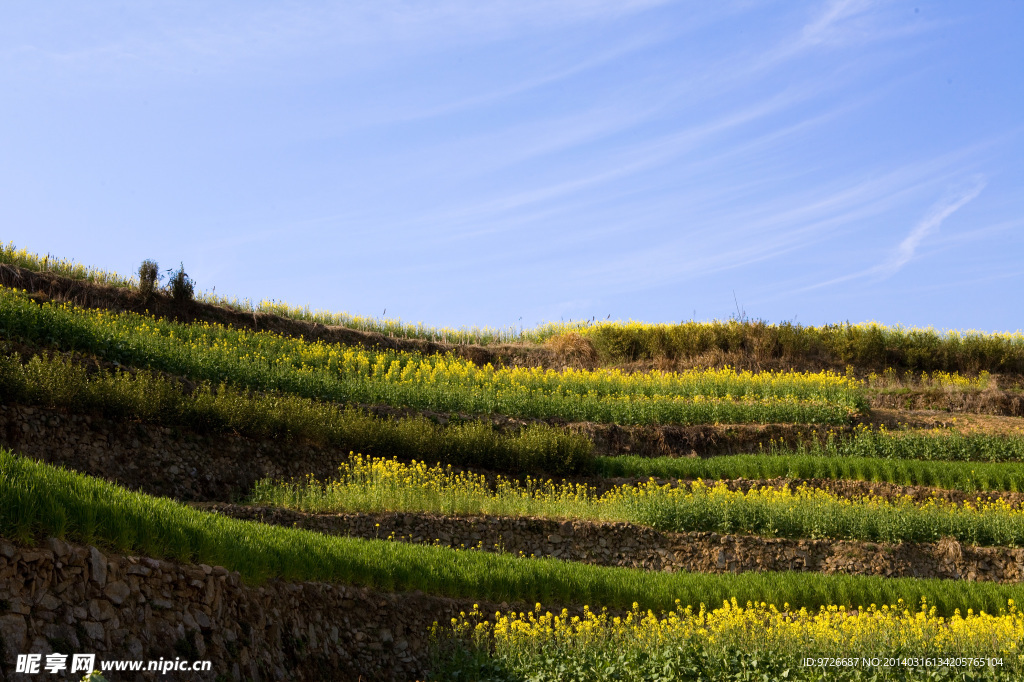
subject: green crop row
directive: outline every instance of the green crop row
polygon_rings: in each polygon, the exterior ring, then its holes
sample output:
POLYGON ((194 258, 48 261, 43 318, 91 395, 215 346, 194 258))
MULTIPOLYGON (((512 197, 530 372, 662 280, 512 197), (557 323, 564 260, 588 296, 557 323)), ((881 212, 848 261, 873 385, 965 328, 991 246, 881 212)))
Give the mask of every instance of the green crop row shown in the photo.
POLYGON ((703 478, 714 479, 786 477, 873 480, 909 485, 922 485, 969 491, 984 490, 1024 491, 1024 439, 1024 435, 979 433, 965 434, 951 430, 920 432, 859 426, 846 438, 831 432, 824 440, 805 441, 793 448, 773 442, 759 453, 708 458, 647 458, 632 456, 601 457, 595 460, 595 474, 611 477, 703 478))
MULTIPOLYGON (((874 429, 863 425, 856 428, 852 438, 827 437, 824 442, 818 441, 803 444, 795 449, 794 454, 833 457, 870 457, 886 459, 911 459, 941 461, 985 462, 1012 461, 1024 461, 1024 436, 1017 435, 965 434, 952 430, 934 430, 930 432, 904 430, 874 429)), ((779 446, 769 446, 770 454, 779 454, 779 446)))
POLYGON ((881 542, 933 542, 948 536, 973 545, 1024 546, 1024 512, 1001 501, 974 501, 973 506, 942 503, 932 500, 920 505, 905 497, 888 501, 880 497, 844 498, 816 488, 781 489, 760 487, 746 492, 729 490, 723 483, 711 485, 698 481, 689 486, 673 486, 652 481, 616 487, 602 495, 585 485, 535 481, 488 480, 483 476, 420 463, 405 464, 393 459, 354 457, 340 467, 338 477, 329 481, 275 482, 264 480, 255 485, 249 501, 253 504, 288 507, 315 513, 400 511, 463 515, 518 516, 628 522, 672 532, 711 531, 722 533, 747 533, 772 537, 853 539, 881 542))
POLYGON ((757 375, 727 371, 693 372, 676 375, 625 375, 613 372, 544 371, 538 368, 480 368, 461 358, 361 349, 207 324, 180 324, 139 314, 80 309, 65 305, 37 304, 15 290, 1 288, 0 293, 0 335, 34 344, 47 343, 66 350, 79 349, 128 365, 151 368, 214 382, 225 381, 254 390, 276 390, 306 397, 343 402, 378 403, 424 409, 622 423, 736 423, 753 422, 844 423, 865 403, 856 384, 838 375, 777 374, 757 375))
POLYGON ((996 614, 1011 599, 1022 600, 1024 587, 992 583, 792 573, 746 573, 735 575, 669 573, 602 567, 550 559, 518 559, 511 556, 385 541, 354 539, 233 519, 191 508, 167 498, 155 498, 100 480, 0 451, 0 537, 31 545, 48 536, 106 547, 116 551, 216 565, 239 571, 247 581, 257 582, 270 578, 338 582, 394 591, 420 590, 429 594, 494 601, 581 604, 629 609, 635 602, 642 609, 669 610, 682 606, 717 605, 732 598, 798 608, 826 605, 896 604, 899 599, 914 605, 924 598, 943 615, 970 608, 996 614))
POLYGON ((99 371, 89 374, 83 366, 66 359, 36 356, 23 364, 17 355, 0 356, 0 393, 5 400, 60 408, 96 410, 113 419, 125 418, 197 428, 243 433, 248 436, 302 438, 344 449, 353 449, 429 459, 464 466, 474 466, 513 472, 544 472, 565 475, 590 467, 592 443, 585 437, 542 424, 528 425, 514 434, 500 434, 488 423, 472 421, 441 426, 424 417, 393 419, 374 417, 360 410, 289 395, 248 393, 223 384, 216 386, 204 382, 189 393, 176 382, 150 371, 99 371))
POLYGON ((724 480, 785 478, 875 481, 910 486, 926 486, 969 492, 997 491, 1024 492, 1024 465, 1016 462, 955 462, 885 459, 857 456, 837 457, 801 454, 747 454, 702 458, 647 458, 636 456, 595 457, 594 472, 605 477, 724 480))

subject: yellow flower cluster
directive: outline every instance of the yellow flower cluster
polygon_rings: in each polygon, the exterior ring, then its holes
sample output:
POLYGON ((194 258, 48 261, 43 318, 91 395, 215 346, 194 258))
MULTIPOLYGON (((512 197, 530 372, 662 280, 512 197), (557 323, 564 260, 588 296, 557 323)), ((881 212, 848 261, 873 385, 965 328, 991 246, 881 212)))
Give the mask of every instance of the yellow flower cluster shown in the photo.
POLYGON ((699 479, 688 485, 660 484, 654 479, 634 485, 620 485, 602 494, 588 485, 527 478, 523 483, 499 477, 489 481, 485 476, 414 461, 410 466, 393 459, 355 457, 341 467, 337 480, 320 483, 311 477, 302 483, 259 482, 252 494, 251 502, 318 512, 365 511, 411 511, 450 514, 478 514, 617 521, 646 525, 669 531, 708 531, 757 534, 765 536, 849 538, 884 542, 935 541, 948 535, 972 544, 1007 546, 1024 545, 1024 510, 1013 508, 1004 500, 982 496, 957 504, 933 498, 919 504, 907 496, 890 500, 870 496, 843 498, 821 489, 801 486, 794 490, 764 486, 745 491, 731 490, 725 481, 706 482, 699 479))
POLYGON ((532 612, 494 613, 491 619, 477 609, 451 620, 451 630, 458 636, 471 637, 479 644, 490 644, 499 655, 522 654, 553 646, 563 651, 613 647, 655 649, 681 647, 809 656, 1003 656, 1005 667, 1024 663, 1021 647, 1024 642, 1024 616, 1011 601, 999 614, 975 613, 969 609, 964 616, 958 609, 952 617, 942 617, 923 600, 918 609, 910 609, 903 603, 854 609, 826 605, 815 611, 748 602, 744 607, 734 599, 715 609, 680 607, 664 615, 641 611, 636 604, 625 616, 611 616, 605 611, 595 613, 585 606, 582 615, 543 612, 539 603, 532 612))
POLYGON ((668 372, 627 373, 617 369, 580 370, 571 368, 559 371, 537 367, 496 368, 489 364, 481 367, 468 360, 449 354, 424 356, 414 353, 374 350, 321 341, 307 342, 266 331, 252 332, 204 322, 180 327, 176 338, 175 325, 148 317, 100 310, 74 310, 75 314, 107 335, 142 341, 174 338, 191 350, 220 355, 226 359, 245 360, 271 368, 280 366, 324 370, 336 375, 390 382, 458 386, 465 388, 482 388, 491 391, 569 397, 628 397, 660 399, 710 397, 734 400, 754 400, 768 398, 811 400, 849 404, 855 401, 861 382, 834 372, 762 372, 738 371, 730 368, 668 372))
MULTIPOLYGON (((11 306, 0 305, 0 316, 34 335, 81 339, 81 348, 129 364, 160 369, 207 380, 241 384, 256 390, 280 390, 310 398, 415 407, 436 410, 628 424, 679 423, 844 423, 867 405, 855 380, 833 373, 768 372, 755 374, 727 369, 627 374, 616 370, 547 370, 540 368, 478 366, 455 355, 432 355, 351 347, 336 343, 312 342, 263 331, 250 331, 213 324, 180 324, 144 315, 74 308, 66 305, 36 305, 23 301, 11 306)), ((14 292, 5 289, 1 295, 6 301, 14 292)))
MULTIPOLYGON (((682 325, 727 325, 731 322, 716 321, 708 322, 658 323, 650 323, 631 320, 601 321, 591 324, 584 321, 558 322, 548 323, 538 328, 535 333, 541 333, 545 336, 552 336, 572 332, 586 336, 599 334, 605 330, 611 329, 616 331, 646 334, 659 333, 669 333, 682 325)), ((932 335, 945 339, 989 338, 1017 343, 1024 343, 1024 330, 998 332, 971 329, 967 330, 939 329, 932 326, 924 327, 898 325, 888 325, 874 321, 868 321, 862 323, 850 324, 849 328, 855 331, 866 331, 897 336, 920 335, 932 335)), ((812 326, 804 328, 810 330, 821 329, 812 326)), ((743 323, 735 322, 738 326, 743 323)))
MULTIPOLYGON (((256 347, 267 348, 249 357, 271 364, 325 369, 334 374, 393 382, 484 388, 493 391, 525 392, 565 396, 640 396, 656 399, 678 397, 720 397, 730 399, 773 397, 791 397, 841 401, 861 387, 858 381, 833 372, 761 372, 737 371, 730 368, 676 372, 627 373, 617 369, 580 370, 571 368, 559 371, 537 367, 496 368, 489 364, 480 367, 469 360, 448 354, 429 356, 399 352, 385 352, 322 342, 298 343, 273 333, 263 332, 253 333, 239 332, 231 339, 214 334, 193 335, 193 344, 205 343, 211 350, 231 351, 244 358, 256 347)), ((160 333, 158 329, 144 323, 131 330, 136 334, 160 333)), ((203 329, 215 331, 215 325, 204 325, 203 329)))
POLYGON ((464 471, 457 472, 450 466, 430 466, 419 460, 406 465, 396 459, 372 458, 353 453, 347 462, 340 466, 338 479, 322 483, 311 476, 300 483, 275 483, 265 480, 257 483, 250 498, 253 503, 303 509, 307 511, 378 510, 426 511, 449 514, 551 515, 568 512, 569 508, 580 505, 581 511, 596 500, 595 490, 584 484, 557 484, 550 480, 538 480, 527 476, 523 483, 498 476, 490 483, 485 475, 464 471))
POLYGON ((869 388, 878 389, 907 387, 924 388, 984 389, 989 387, 991 377, 989 372, 983 370, 975 377, 964 376, 957 373, 935 371, 931 373, 923 372, 919 375, 909 372, 901 375, 890 367, 881 374, 873 372, 868 375, 864 383, 869 388))
POLYGON ((0 262, 15 265, 31 270, 53 272, 66 277, 85 280, 97 283, 116 286, 130 286, 135 283, 135 279, 122 277, 118 273, 80 264, 70 259, 61 258, 47 254, 43 256, 30 252, 26 248, 17 249, 12 240, 6 244, 0 243, 0 262))

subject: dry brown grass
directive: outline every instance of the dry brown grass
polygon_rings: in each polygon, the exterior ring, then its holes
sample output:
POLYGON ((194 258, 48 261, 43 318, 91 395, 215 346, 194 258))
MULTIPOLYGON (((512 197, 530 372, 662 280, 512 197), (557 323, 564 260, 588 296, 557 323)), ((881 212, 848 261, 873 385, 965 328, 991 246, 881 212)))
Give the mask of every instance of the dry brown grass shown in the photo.
POLYGON ((980 434, 1015 436, 1024 435, 1024 418, 1011 416, 964 413, 952 413, 942 410, 915 410, 872 408, 870 412, 870 418, 864 421, 874 426, 884 426, 890 429, 909 428, 915 430, 954 429, 965 435, 980 434))
POLYGON ((574 331, 564 334, 552 337, 546 341, 545 345, 551 349, 560 359, 567 366, 583 369, 594 369, 598 364, 598 355, 596 350, 589 340, 574 331))

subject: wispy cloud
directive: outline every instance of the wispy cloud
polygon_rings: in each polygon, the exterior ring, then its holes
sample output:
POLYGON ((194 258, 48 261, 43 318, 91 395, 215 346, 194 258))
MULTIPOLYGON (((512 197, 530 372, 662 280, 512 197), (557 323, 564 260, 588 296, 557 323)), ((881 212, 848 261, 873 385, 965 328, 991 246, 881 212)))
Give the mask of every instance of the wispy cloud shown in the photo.
POLYGON ((933 26, 927 22, 910 23, 902 21, 887 21, 884 17, 885 4, 876 0, 830 0, 803 25, 797 34, 788 36, 764 56, 754 69, 761 71, 776 67, 783 63, 805 55, 811 51, 826 48, 842 48, 903 38, 929 29, 933 26))
POLYGON ((931 207, 927 214, 914 227, 908 235, 899 245, 888 261, 877 267, 877 272, 885 276, 890 276, 899 270, 914 257, 916 251, 922 240, 937 229, 949 216, 974 199, 980 194, 986 185, 984 177, 976 177, 969 187, 944 198, 931 207))
POLYGON ((948 217, 980 195, 988 181, 982 176, 975 176, 968 186, 950 192, 930 207, 920 221, 914 225, 909 234, 905 237, 884 262, 864 270, 828 280, 799 290, 807 291, 857 279, 870 278, 877 280, 885 279, 895 274, 914 258, 918 248, 924 239, 936 230, 948 217))
POLYGON ((799 40, 796 44, 802 47, 821 44, 827 42, 842 42, 844 35, 841 31, 848 26, 850 20, 862 15, 875 4, 872 0, 832 0, 821 13, 804 26, 799 40))
POLYGON ((8 30, 0 29, 0 67, 17 65, 17 69, 0 68, 0 74, 15 73, 28 67, 67 70, 76 75, 113 72, 122 78, 133 69, 149 75, 158 71, 191 74, 197 66, 205 73, 233 73, 239 64, 260 59, 275 59, 324 50, 347 52, 349 59, 333 60, 353 69, 375 60, 408 58, 412 54, 503 40, 523 32, 555 30, 595 22, 612 22, 662 5, 670 0, 639 0, 628 2, 609 0, 578 0, 554 4, 537 0, 523 0, 480 3, 463 0, 445 0, 418 5, 397 0, 363 0, 331 6, 301 1, 262 7, 244 4, 238 7, 196 5, 192 7, 159 6, 150 11, 127 10, 127 18, 151 14, 159 18, 156 23, 140 22, 127 30, 111 17, 117 14, 112 2, 96 2, 76 13, 74 20, 87 27, 72 38, 51 39, 49 27, 34 17, 7 16, 8 30))
MULTIPOLYGON (((481 217, 516 210, 543 202, 548 202, 588 189, 643 172, 672 161, 687 153, 712 142, 717 136, 786 109, 805 99, 812 91, 808 88, 793 88, 779 93, 753 105, 729 113, 709 122, 705 122, 630 146, 605 160, 603 167, 595 172, 578 175, 563 181, 509 194, 472 206, 463 206, 447 214, 435 216, 429 220, 444 222, 450 226, 458 222, 468 222, 477 225, 481 217)), ((490 229, 474 227, 472 233, 477 235, 490 229)), ((426 220, 420 216, 419 222, 426 220)))

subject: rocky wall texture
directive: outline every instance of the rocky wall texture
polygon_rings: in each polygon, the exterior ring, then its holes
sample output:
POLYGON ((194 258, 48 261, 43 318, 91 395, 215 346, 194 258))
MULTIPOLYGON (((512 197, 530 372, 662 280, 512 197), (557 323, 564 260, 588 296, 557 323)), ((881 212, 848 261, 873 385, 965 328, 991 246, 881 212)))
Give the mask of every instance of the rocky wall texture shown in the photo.
MULTIPOLYGON (((321 479, 333 476, 350 451, 293 440, 252 439, 230 434, 195 432, 185 429, 130 422, 117 422, 101 417, 47 408, 0 404, 0 444, 28 457, 69 468, 151 494, 174 497, 181 500, 219 502, 242 500, 258 479, 305 479, 309 473, 321 479)), ((971 502, 979 493, 865 481, 818 479, 786 479, 754 480, 740 479, 725 482, 731 490, 744 490, 765 485, 793 489, 800 486, 823 489, 842 497, 877 496, 889 499, 908 496, 919 502, 932 498, 958 503, 971 502)), ((601 493, 621 484, 633 484, 648 479, 580 477, 571 480, 586 483, 601 493)), ((982 494, 987 499, 1002 499, 1014 507, 1024 506, 1024 493, 990 491, 982 494)))
POLYGON ((211 503, 202 507, 238 518, 332 534, 402 541, 560 559, 609 566, 621 566, 653 570, 716 573, 755 571, 811 571, 825 573, 949 579, 1019 583, 1024 577, 1024 549, 964 545, 949 538, 936 543, 877 543, 843 540, 768 538, 744 535, 723 535, 711 532, 669 533, 626 523, 571 521, 518 517, 458 517, 411 513, 309 514, 284 509, 211 503))
MULTIPOLYGON (((303 479, 310 474, 320 478, 332 476, 350 452, 346 449, 319 445, 300 440, 254 439, 227 433, 194 431, 184 428, 113 420, 100 416, 44 407, 4 404, 0 395, 0 444, 24 455, 117 482, 129 488, 184 500, 221 501, 241 499, 259 478, 303 479)), ((771 425, 626 427, 583 423, 566 425, 571 430, 584 433, 594 439, 597 454, 628 453, 653 456, 741 451, 745 445, 771 439, 796 441, 813 433, 823 437, 824 428, 805 425, 771 425)), ((402 411, 382 408, 378 416, 386 417, 402 411)), ((498 428, 510 428, 510 424, 502 422, 498 428)))
POLYGON ((868 396, 869 403, 872 408, 912 410, 936 410, 955 413, 971 413, 1020 417, 1024 415, 1024 394, 1019 390, 988 389, 979 391, 954 390, 899 391, 873 393, 868 396))
POLYGON ((331 476, 348 454, 348 450, 322 447, 297 441, 257 440, 226 434, 193 432, 189 430, 131 422, 118 422, 100 417, 45 408, 0 404, 0 444, 28 457, 117 482, 126 487, 155 495, 174 497, 183 500, 233 500, 247 493, 255 481, 265 477, 280 479, 331 476))
MULTIPOLYGON (((0 538, 0 680, 70 679, 69 673, 22 675, 14 671, 17 654, 94 653, 99 660, 124 659, 144 660, 175 659, 212 661, 211 673, 111 673, 112 680, 404 680, 423 679, 429 661, 428 632, 434 621, 443 623, 474 606, 472 602, 417 594, 394 594, 335 584, 270 581, 257 587, 244 584, 238 574, 219 567, 192 565, 105 553, 91 546, 72 545, 51 537, 41 548, 22 548, 0 538)), ((509 605, 480 604, 487 613, 509 605)))
POLYGON ((705 456, 750 453, 773 442, 778 445, 791 447, 814 440, 823 441, 829 432, 848 435, 854 426, 831 426, 808 424, 738 424, 681 426, 677 425, 626 425, 580 422, 563 425, 570 431, 588 436, 593 441, 595 454, 602 455, 626 454, 647 457, 682 456, 705 456))

